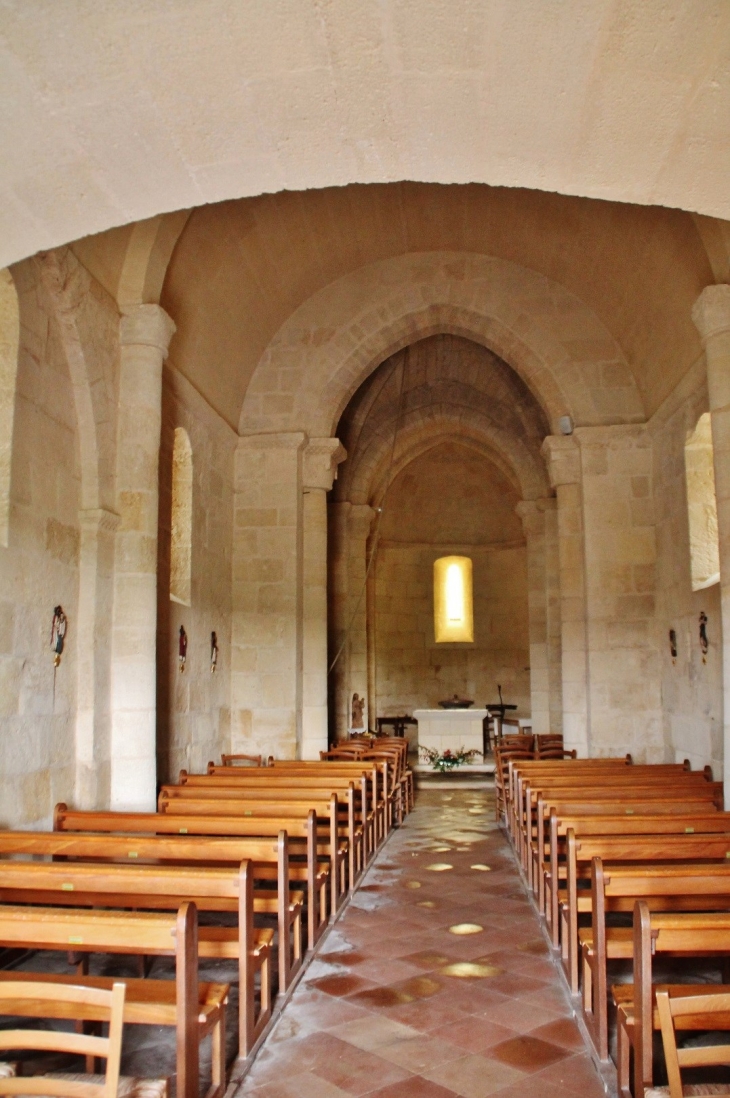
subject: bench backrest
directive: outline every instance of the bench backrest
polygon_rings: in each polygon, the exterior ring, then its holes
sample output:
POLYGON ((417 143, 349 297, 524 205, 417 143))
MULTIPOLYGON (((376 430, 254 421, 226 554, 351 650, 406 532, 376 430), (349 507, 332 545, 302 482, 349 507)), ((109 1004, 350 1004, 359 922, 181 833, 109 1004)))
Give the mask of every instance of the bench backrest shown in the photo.
POLYGON ((289 810, 289 806, 277 805, 278 813, 270 816, 259 813, 259 804, 255 815, 226 817, 172 816, 162 813, 135 813, 97 812, 70 809, 61 801, 54 809, 54 831, 69 833, 92 831, 107 834, 191 835, 262 837, 275 836, 285 829, 289 838, 304 839, 316 830, 316 811, 309 808, 289 810))

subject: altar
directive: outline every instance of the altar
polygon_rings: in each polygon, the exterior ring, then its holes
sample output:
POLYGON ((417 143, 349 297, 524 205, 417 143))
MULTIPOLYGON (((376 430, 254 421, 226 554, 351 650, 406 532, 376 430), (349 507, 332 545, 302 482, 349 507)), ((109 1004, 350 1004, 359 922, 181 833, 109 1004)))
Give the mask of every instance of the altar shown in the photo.
POLYGON ((483 722, 487 715, 487 709, 447 709, 439 708, 414 710, 413 715, 418 723, 418 746, 437 750, 440 754, 449 748, 453 753, 460 748, 467 750, 476 749, 481 757, 484 747, 483 722))

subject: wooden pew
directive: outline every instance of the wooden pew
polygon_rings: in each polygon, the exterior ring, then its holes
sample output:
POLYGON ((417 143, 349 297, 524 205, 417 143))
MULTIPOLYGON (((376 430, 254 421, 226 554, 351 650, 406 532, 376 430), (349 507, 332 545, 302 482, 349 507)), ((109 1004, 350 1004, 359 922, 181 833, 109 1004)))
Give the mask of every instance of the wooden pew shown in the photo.
POLYGON ((537 896, 540 912, 548 917, 548 924, 552 924, 553 907, 546 903, 546 896, 551 895, 550 882, 565 879, 565 843, 568 830, 572 829, 577 836, 585 836, 644 834, 686 834, 730 831, 730 813, 719 812, 714 805, 679 800, 668 805, 676 811, 653 812, 651 802, 637 803, 620 815, 616 811, 620 806, 613 802, 613 813, 595 813, 575 810, 577 806, 571 806, 574 811, 565 811, 563 806, 550 805, 550 814, 546 836, 545 821, 545 802, 539 799, 537 814, 537 841, 531 853, 532 874, 531 885, 537 896))
MULTIPOLYGON (((603 789, 609 790, 631 786, 659 786, 665 784, 675 786, 701 787, 704 795, 708 786, 713 786, 706 772, 691 772, 680 766, 669 765, 633 766, 628 770, 618 764, 607 765, 600 768, 600 777, 581 760, 555 764, 543 763, 544 770, 526 770, 522 767, 513 768, 512 780, 513 788, 513 840, 519 853, 523 853, 522 840, 529 818, 529 805, 534 805, 540 793, 557 789, 585 789, 588 783, 592 791, 603 789)), ((716 795, 721 783, 714 783, 716 795)))
POLYGON ((248 789, 255 793, 261 790, 281 790, 296 797, 303 787, 312 792, 328 795, 335 789, 347 788, 351 782, 355 791, 353 795, 353 814, 355 820, 360 819, 353 836, 355 846, 362 842, 364 851, 363 858, 373 856, 376 848, 374 822, 384 800, 381 796, 381 790, 385 790, 387 775, 380 776, 376 766, 361 765, 353 769, 349 767, 335 770, 334 777, 338 779, 337 786, 331 782, 328 775, 312 770, 294 769, 284 772, 267 767, 257 771, 242 771, 227 767, 217 767, 210 763, 207 775, 191 774, 181 769, 178 785, 201 789, 217 788, 248 789), (298 779, 296 783, 289 780, 290 773, 298 779), (359 811, 355 802, 359 796, 359 811))
POLYGON ((589 779, 597 772, 613 767, 620 768, 632 765, 631 755, 620 758, 602 758, 566 760, 558 762, 551 760, 535 760, 531 749, 532 758, 509 760, 507 779, 505 786, 506 814, 506 823, 508 832, 514 844, 516 814, 515 805, 517 794, 517 783, 520 776, 546 775, 557 772, 575 776, 586 774, 589 779))
POLYGON ((633 931, 633 985, 617 985, 612 990, 618 1017, 618 1070, 620 1093, 628 1097, 629 1051, 632 1044, 634 1049, 634 1098, 643 1098, 646 1087, 651 1087, 653 1078, 652 1049, 652 1031, 660 1026, 654 1007, 654 995, 657 990, 668 990, 673 994, 711 993, 715 987, 720 994, 727 993, 727 987, 720 985, 652 985, 652 957, 667 953, 676 956, 727 955, 730 948, 730 913, 666 913, 652 914, 644 901, 638 901, 634 908, 633 931))
POLYGON ((331 915, 333 919, 343 904, 348 887, 347 872, 351 848, 348 838, 354 826, 353 801, 349 800, 346 808, 351 808, 343 839, 339 825, 339 804, 336 792, 318 807, 311 796, 298 801, 284 798, 273 802, 236 794, 235 790, 222 790, 225 796, 221 798, 196 790, 189 790, 188 793, 198 793, 197 797, 165 797, 162 791, 159 802, 160 815, 177 816, 218 816, 251 818, 259 814, 288 812, 298 804, 300 811, 308 812, 313 807, 319 819, 326 820, 329 825, 329 837, 318 832, 318 852, 329 858, 330 870, 331 915))
MULTIPOLYGON (((214 1044, 213 1075, 216 1092, 220 1094, 225 1086, 225 1067, 221 1068, 223 1058, 226 985, 218 985, 219 990, 211 994, 210 1006, 205 1013, 200 1010, 201 997, 198 981, 198 921, 194 903, 184 903, 175 914, 28 906, 0 905, 0 946, 41 950, 68 950, 71 946, 74 951, 175 957, 176 964, 175 982, 164 980, 133 980, 117 977, 110 981, 74 976, 74 982, 88 982, 90 986, 109 986, 115 981, 124 982, 127 988, 124 1012, 125 1021, 148 1024, 175 1025, 177 1037, 177 1095, 181 1098, 199 1098, 199 1042, 207 1033, 212 1032, 214 1044)), ((0 978, 17 979, 17 972, 0 974, 0 978)), ((33 979, 50 980, 55 978, 34 973, 33 979)))
POLYGON ((57 832, 73 833, 91 831, 107 834, 134 835, 213 836, 251 838, 277 837, 283 829, 287 832, 290 850, 289 867, 290 880, 295 883, 305 882, 307 895, 308 945, 311 951, 328 926, 327 897, 330 877, 328 864, 318 862, 317 819, 315 809, 304 808, 298 817, 289 808, 290 816, 281 816, 284 809, 279 805, 279 815, 263 816, 182 816, 153 813, 98 812, 69 809, 64 802, 57 804, 54 813, 54 827, 57 832), (303 860, 297 861, 298 853, 303 860))
POLYGON ((560 903, 560 934, 562 958, 571 992, 578 994, 579 926, 579 913, 591 911, 591 892, 579 891, 578 880, 589 878, 593 859, 599 858, 612 864, 619 862, 686 862, 694 860, 707 862, 718 861, 724 864, 730 855, 730 834, 599 836, 578 838, 570 828, 567 835, 567 888, 564 901, 560 903))
POLYGON ((632 959, 633 955, 633 936, 631 928, 607 926, 607 914, 617 911, 633 911, 636 900, 644 900, 651 911, 730 911, 730 865, 676 864, 604 865, 600 858, 594 858, 592 867, 591 908, 591 927, 579 932, 582 963, 582 994, 584 1019, 601 1059, 608 1060, 607 965, 610 960, 632 959))
MULTIPOLYGON (((723 786, 721 782, 709 782, 701 772, 676 775, 641 770, 629 777, 611 773, 602 775, 601 779, 590 785, 592 798, 597 800, 624 799, 631 795, 638 800, 673 800, 683 796, 688 799, 703 800, 723 808, 723 786)), ((532 837, 536 831, 536 813, 538 800, 551 796, 566 799, 574 797, 577 792, 585 793, 587 781, 567 781, 561 777, 524 780, 518 778, 517 813, 515 828, 515 846, 523 868, 527 874, 528 836, 532 837)))
MULTIPOLYGON (((18 857, 41 857, 64 860, 142 864, 189 865, 194 864, 239 866, 244 859, 250 862, 254 880, 273 881, 276 889, 254 889, 253 914, 270 914, 275 901, 278 927, 279 991, 285 992, 302 962, 302 920, 303 894, 290 891, 289 845, 286 831, 281 830, 275 839, 187 836, 138 835, 133 838, 119 834, 10 831, 0 831, 0 859, 18 857)), ((0 861, 0 871, 8 864, 0 861)))
MULTIPOLYGON (((193 902, 197 910, 238 914, 238 927, 202 926, 197 929, 198 956, 208 959, 236 959, 239 971, 239 1056, 246 1057, 271 1017, 271 978, 270 957, 273 934, 272 930, 255 930, 253 923, 253 872, 248 860, 232 867, 181 865, 162 866, 67 862, 26 862, 5 860, 0 875, 0 904, 33 904, 81 907, 105 906, 122 908, 175 911, 185 902, 193 902), (256 971, 260 974, 260 1008, 257 1017, 255 1011, 254 983, 256 971)), ((138 953, 147 952, 140 947, 138 953)))

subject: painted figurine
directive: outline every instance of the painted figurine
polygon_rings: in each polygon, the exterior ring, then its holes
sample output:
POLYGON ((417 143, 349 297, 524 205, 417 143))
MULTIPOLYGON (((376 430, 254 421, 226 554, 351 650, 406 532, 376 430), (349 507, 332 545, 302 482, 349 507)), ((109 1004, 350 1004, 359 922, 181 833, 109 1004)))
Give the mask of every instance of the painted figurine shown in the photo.
POLYGON ((351 724, 351 728, 356 729, 360 729, 364 728, 364 721, 363 717, 365 701, 359 697, 358 693, 354 693, 352 701, 351 724))
POLYGON ((216 631, 211 631, 211 662, 210 669, 211 673, 216 673, 217 665, 219 650, 216 631))
POLYGON ((58 667, 61 661, 67 629, 67 618, 60 604, 54 608, 51 635, 51 647, 54 654, 54 666, 58 667))
POLYGON ((179 670, 181 673, 185 671, 188 638, 184 626, 181 625, 179 632, 179 670))

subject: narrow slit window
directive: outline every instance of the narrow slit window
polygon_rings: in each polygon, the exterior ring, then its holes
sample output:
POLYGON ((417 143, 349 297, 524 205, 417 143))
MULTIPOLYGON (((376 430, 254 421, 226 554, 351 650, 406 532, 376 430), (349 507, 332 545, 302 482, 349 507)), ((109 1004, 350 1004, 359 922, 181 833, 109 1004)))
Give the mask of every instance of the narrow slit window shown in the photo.
POLYGON ((687 494, 692 591, 702 590, 719 582, 720 574, 718 524, 714 477, 714 460, 710 413, 705 413, 700 418, 694 431, 689 434, 685 446, 685 467, 687 494))
POLYGON ((472 561, 469 557, 450 556, 437 559, 434 563, 434 622, 436 643, 455 642, 473 643, 474 638, 473 615, 472 561))

